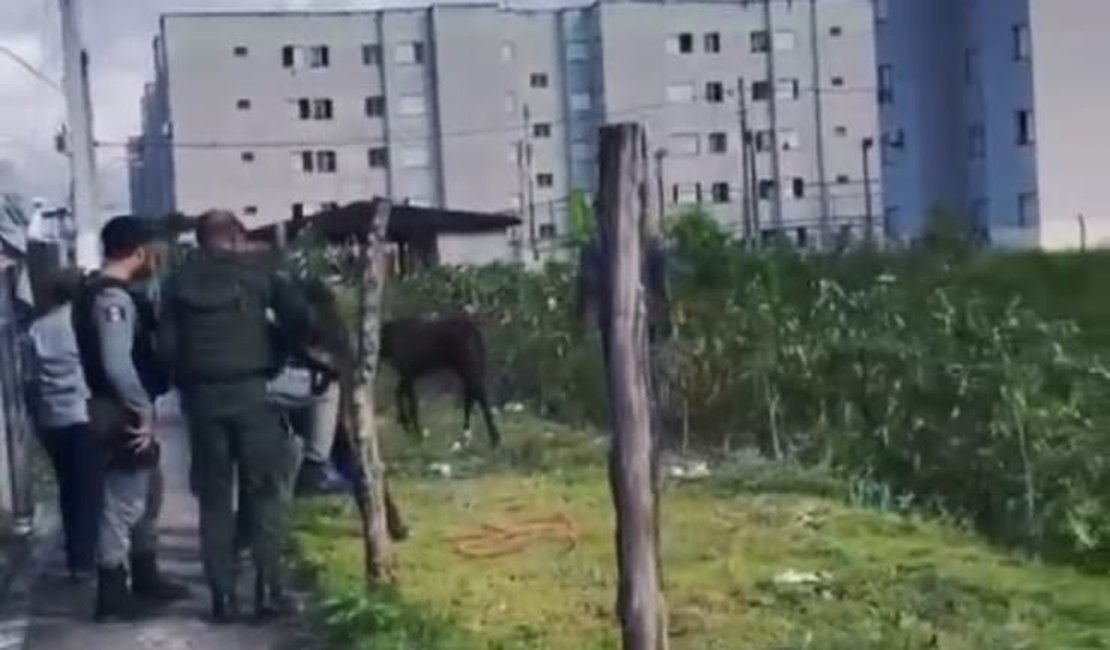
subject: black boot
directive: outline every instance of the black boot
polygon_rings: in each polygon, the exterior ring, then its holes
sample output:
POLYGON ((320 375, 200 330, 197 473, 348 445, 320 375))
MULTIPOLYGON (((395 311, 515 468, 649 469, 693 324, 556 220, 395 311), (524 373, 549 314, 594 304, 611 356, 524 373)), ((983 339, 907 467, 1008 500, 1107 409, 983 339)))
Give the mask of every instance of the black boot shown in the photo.
POLYGON ((266 622, 290 617, 299 613, 296 601, 285 591, 284 586, 280 581, 267 579, 265 572, 259 571, 256 576, 254 591, 254 600, 255 618, 257 622, 266 622))
POLYGON ((217 590, 213 590, 212 595, 212 620, 217 624, 228 624, 237 621, 240 616, 238 598, 234 591, 228 592, 224 592, 217 590))
POLYGON ((112 620, 125 621, 132 621, 139 617, 139 609, 128 587, 126 566, 120 566, 109 568, 102 567, 98 569, 97 580, 97 591, 94 617, 97 622, 104 622, 112 620))
POLYGON ((189 591, 186 586, 166 579, 159 571, 155 554, 151 552, 131 555, 132 581, 132 592, 135 597, 160 602, 171 602, 189 597, 189 591))

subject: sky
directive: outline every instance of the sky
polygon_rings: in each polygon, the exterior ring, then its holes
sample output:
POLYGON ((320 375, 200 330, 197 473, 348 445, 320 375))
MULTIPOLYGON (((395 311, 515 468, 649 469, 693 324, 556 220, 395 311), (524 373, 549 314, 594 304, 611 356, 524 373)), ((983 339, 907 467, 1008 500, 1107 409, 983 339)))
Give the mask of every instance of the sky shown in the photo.
MULTIPOLYGON (((152 38, 156 35, 159 15, 166 12, 200 10, 296 10, 373 9, 385 6, 427 6, 430 0, 81 0, 85 41, 89 56, 96 139, 111 142, 121 142, 137 131, 140 91, 150 75, 152 38)), ((53 136, 64 122, 65 111, 61 95, 0 53, 0 185, 13 183, 3 177, 14 175, 26 194, 61 202, 68 191, 68 167, 64 158, 53 150, 53 136)), ((0 46, 13 51, 54 81, 61 80, 61 54, 57 0, 0 0, 0 46)), ((107 147, 97 150, 102 202, 109 211, 127 210, 126 155, 121 148, 107 147)), ((515 0, 513 4, 527 7, 550 4, 550 0, 515 0)))

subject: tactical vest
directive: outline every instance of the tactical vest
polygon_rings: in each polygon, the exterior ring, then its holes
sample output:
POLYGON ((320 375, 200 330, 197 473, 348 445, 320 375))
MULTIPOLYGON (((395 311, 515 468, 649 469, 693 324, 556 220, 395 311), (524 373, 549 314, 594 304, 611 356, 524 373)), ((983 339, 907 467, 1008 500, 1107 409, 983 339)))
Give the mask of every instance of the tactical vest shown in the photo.
POLYGON ((176 334, 174 368, 175 377, 182 386, 198 382, 223 381, 266 376, 272 372, 277 364, 275 357, 274 333, 267 319, 273 279, 263 270, 231 258, 199 253, 183 264, 163 298, 166 302, 166 316, 173 319, 176 334))
POLYGON ((95 302, 99 294, 110 288, 117 288, 128 293, 134 305, 137 318, 132 347, 132 360, 140 379, 152 400, 168 391, 168 379, 157 358, 154 341, 155 327, 153 307, 143 298, 129 291, 127 283, 98 274, 91 274, 83 280, 73 302, 72 315, 74 330, 82 366, 88 387, 94 396, 121 400, 107 376, 100 348, 99 334, 94 314, 95 302))

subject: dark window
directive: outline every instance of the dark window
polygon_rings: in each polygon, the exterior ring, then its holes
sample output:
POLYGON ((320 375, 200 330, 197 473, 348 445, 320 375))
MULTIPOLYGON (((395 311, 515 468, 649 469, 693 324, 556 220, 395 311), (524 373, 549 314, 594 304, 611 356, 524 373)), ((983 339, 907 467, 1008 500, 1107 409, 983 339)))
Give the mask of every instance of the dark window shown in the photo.
POLYGON ((309 50, 309 65, 313 68, 322 68, 329 67, 330 63, 330 51, 328 46, 324 45, 312 46, 309 50))
POLYGON ((755 147, 757 151, 762 152, 773 151, 775 144, 774 133, 770 130, 762 130, 755 133, 755 147))
POLYGON ((776 182, 773 180, 763 179, 758 182, 758 194, 760 199, 765 200, 771 200, 774 196, 776 188, 776 182))
POLYGON ((312 116, 312 101, 307 98, 302 98, 298 100, 298 112, 301 120, 309 120, 312 116))
POLYGON ((317 152, 317 168, 320 173, 335 173, 337 165, 337 157, 335 151, 325 150, 317 152))
POLYGON ((711 153, 719 154, 726 153, 728 149, 727 138, 727 134, 723 132, 715 132, 709 134, 709 148, 711 153))
POLYGON ((1015 113, 1016 119, 1016 134, 1017 144, 1022 145, 1029 145, 1034 143, 1035 139, 1035 133, 1033 119, 1033 112, 1030 110, 1020 110, 1015 113))
POLYGON ((310 173, 315 169, 313 151, 300 151, 301 163, 301 168, 303 172, 310 173))
POLYGON ((423 42, 416 42, 412 44, 413 52, 413 57, 414 63, 419 64, 423 64, 425 57, 425 48, 423 42))
POLYGON ((888 64, 878 66, 878 99, 880 103, 889 104, 894 102, 894 84, 892 67, 888 64))
POLYGON ((709 82, 706 86, 706 98, 709 103, 720 103, 724 101, 724 88, 722 82, 709 82))
POLYGON ((370 96, 365 101, 365 111, 367 116, 372 117, 379 117, 384 116, 386 105, 384 96, 370 96))
POLYGON ((250 205, 245 207, 243 211, 244 215, 249 216, 254 216, 258 214, 258 210, 257 206, 250 205))
POLYGON ((836 177, 836 182, 839 184, 848 184, 852 181, 848 175, 841 174, 836 177))
POLYGON ((548 77, 546 73, 533 73, 530 77, 530 85, 534 88, 548 88, 548 77))
POLYGON ((835 37, 840 37, 843 33, 842 27, 838 26, 832 26, 829 31, 830 32, 830 36, 835 37))
POLYGON ((730 188, 728 183, 724 182, 717 182, 712 185, 712 199, 714 203, 726 203, 730 202, 730 188))
POLYGON ((719 33, 716 32, 706 33, 704 39, 704 48, 707 53, 719 53, 721 50, 721 38, 719 33))
POLYGON ((831 82, 833 87, 842 87, 844 84, 844 78, 837 76, 832 78, 831 82))
POLYGON ((304 203, 293 203, 291 210, 291 216, 293 221, 299 221, 303 220, 305 216, 304 207, 304 203))
POLYGON ((382 50, 381 45, 373 44, 362 45, 362 57, 364 65, 371 66, 376 66, 381 64, 382 58, 382 50))
POLYGON ((283 67, 288 68, 294 67, 295 63, 295 55, 296 47, 289 45, 282 47, 282 59, 283 67))
POLYGON ((683 33, 678 36, 679 51, 685 54, 692 53, 694 49, 694 41, 693 34, 687 33, 683 33))
POLYGON ((244 57, 248 56, 248 48, 245 46, 235 46, 233 49, 234 56, 239 57, 244 57))
POLYGON ((804 198, 806 188, 805 179, 797 177, 792 180, 792 193, 794 198, 804 198))
POLYGON ((318 120, 329 120, 333 119, 333 103, 331 99, 317 99, 313 101, 313 119, 318 120))
POLYGON ((387 147, 377 147, 375 148, 371 148, 368 155, 369 165, 372 168, 384 168, 388 167, 389 156, 387 147))
POLYGON ((754 53, 759 53, 768 52, 770 49, 771 40, 769 32, 764 30, 750 32, 750 37, 751 51, 754 53))
POLYGON ((241 160, 247 163, 255 161, 255 154, 250 151, 245 151, 241 153, 241 160))
POLYGON ((771 93, 771 84, 766 81, 757 81, 752 84, 752 97, 753 101, 765 101, 770 99, 771 93))
POLYGON ((1012 27, 1013 51, 1013 56, 1015 61, 1027 61, 1030 59, 1031 47, 1029 28, 1028 24, 1017 24, 1012 27))
POLYGON ((549 223, 539 224, 539 236, 543 239, 552 239, 556 237, 557 233, 555 224, 549 223))
POLYGON ((251 107, 251 100, 247 99, 239 99, 236 105, 239 110, 249 110, 251 107))
POLYGON ((539 188, 551 188, 554 184, 554 176, 550 173, 540 173, 536 175, 536 183, 539 188))
POLYGON ((537 123, 533 125, 533 136, 537 138, 548 138, 551 136, 552 128, 550 123, 537 123))
POLYGON ((838 137, 845 137, 848 135, 848 131, 847 127, 841 125, 837 125, 839 126, 834 127, 834 134, 838 137))
POLYGON ((799 248, 805 248, 808 244, 808 232, 807 228, 803 227, 797 227, 796 230, 796 242, 799 248))

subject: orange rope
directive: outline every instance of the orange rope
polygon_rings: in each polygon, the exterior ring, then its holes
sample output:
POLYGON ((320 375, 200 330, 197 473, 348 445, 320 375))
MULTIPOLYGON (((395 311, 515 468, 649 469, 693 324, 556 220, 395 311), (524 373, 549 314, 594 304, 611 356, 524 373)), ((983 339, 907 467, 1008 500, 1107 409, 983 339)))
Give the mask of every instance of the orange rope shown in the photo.
POLYGON ((484 523, 474 530, 457 534, 452 537, 456 552, 461 556, 474 559, 484 559, 500 557, 519 552, 531 545, 546 539, 566 541, 569 552, 578 546, 578 533, 574 522, 563 512, 540 517, 532 517, 504 524, 484 523))

